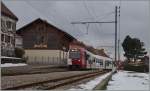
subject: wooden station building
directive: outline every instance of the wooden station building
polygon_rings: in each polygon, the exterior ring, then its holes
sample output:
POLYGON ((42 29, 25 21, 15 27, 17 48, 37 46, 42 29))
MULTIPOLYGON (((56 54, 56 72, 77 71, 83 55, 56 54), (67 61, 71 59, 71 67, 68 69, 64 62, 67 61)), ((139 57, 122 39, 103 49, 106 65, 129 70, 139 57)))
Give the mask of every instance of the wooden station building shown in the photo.
POLYGON ((17 34, 21 36, 23 41, 22 43, 23 47, 25 50, 26 55, 29 63, 40 64, 66 64, 67 54, 68 49, 69 51, 69 45, 73 40, 77 40, 74 37, 58 28, 53 25, 52 25, 46 21, 42 19, 39 18, 26 25, 18 30, 17 29, 17 34))

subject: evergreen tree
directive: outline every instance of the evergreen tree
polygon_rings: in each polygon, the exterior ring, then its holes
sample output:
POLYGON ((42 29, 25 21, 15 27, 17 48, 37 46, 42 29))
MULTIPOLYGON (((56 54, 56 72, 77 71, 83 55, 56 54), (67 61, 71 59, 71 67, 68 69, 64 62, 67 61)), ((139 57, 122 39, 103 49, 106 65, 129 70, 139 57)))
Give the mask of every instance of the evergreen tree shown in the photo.
POLYGON ((131 38, 128 34, 128 37, 127 35, 122 44, 122 46, 123 48, 125 53, 124 56, 130 61, 132 59, 134 59, 134 63, 137 59, 142 59, 147 53, 146 51, 145 53, 145 48, 143 48, 144 44, 145 43, 141 42, 138 38, 131 38))

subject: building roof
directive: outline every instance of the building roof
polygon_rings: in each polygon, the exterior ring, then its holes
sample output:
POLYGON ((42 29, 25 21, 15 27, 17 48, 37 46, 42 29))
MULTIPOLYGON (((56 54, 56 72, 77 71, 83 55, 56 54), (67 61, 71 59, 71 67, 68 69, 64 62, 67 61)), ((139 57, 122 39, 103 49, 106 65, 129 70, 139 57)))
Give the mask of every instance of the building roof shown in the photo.
POLYGON ((5 3, 1 2, 1 15, 4 15, 9 17, 13 19, 18 21, 18 20, 17 16, 10 11, 4 4, 5 3))
POLYGON ((25 30, 25 29, 29 27, 34 23, 38 22, 42 22, 49 25, 50 26, 54 27, 57 31, 64 33, 66 37, 70 38, 68 39, 76 40, 76 38, 75 38, 71 35, 64 31, 49 23, 47 21, 40 18, 37 18, 37 19, 29 23, 16 31, 18 34, 25 30))

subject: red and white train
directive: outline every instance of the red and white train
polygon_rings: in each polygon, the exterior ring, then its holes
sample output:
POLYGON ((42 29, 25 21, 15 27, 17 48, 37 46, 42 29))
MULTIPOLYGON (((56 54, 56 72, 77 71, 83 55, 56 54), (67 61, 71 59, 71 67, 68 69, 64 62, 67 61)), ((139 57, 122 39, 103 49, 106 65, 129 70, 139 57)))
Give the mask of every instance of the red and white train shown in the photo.
POLYGON ((99 69, 113 69, 114 66, 113 63, 112 59, 110 58, 97 55, 94 54, 88 51, 83 48, 73 48, 69 50, 68 55, 69 55, 68 58, 67 63, 69 68, 81 68, 86 69, 84 68, 99 69))

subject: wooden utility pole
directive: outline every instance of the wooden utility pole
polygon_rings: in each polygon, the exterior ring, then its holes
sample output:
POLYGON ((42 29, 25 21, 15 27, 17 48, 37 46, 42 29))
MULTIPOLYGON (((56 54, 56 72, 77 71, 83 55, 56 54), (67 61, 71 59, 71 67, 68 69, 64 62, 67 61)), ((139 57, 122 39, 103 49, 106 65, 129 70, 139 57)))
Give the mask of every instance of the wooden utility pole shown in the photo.
POLYGON ((118 12, 119 19, 118 22, 119 20, 118 24, 119 23, 118 36, 118 61, 120 61, 120 5, 119 7, 119 12, 118 10, 119 14, 118 12))
POLYGON ((115 61, 117 61, 117 5, 115 8, 115 61))

